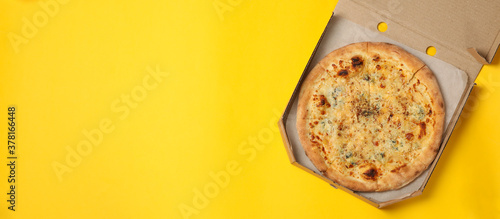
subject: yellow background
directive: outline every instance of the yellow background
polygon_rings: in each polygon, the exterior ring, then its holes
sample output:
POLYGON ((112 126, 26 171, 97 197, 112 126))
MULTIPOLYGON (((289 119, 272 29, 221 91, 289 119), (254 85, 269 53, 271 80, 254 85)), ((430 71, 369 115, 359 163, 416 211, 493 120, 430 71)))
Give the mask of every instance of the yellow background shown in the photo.
POLYGON ((431 217, 500 218, 500 128, 500 56, 482 70, 459 123, 422 195, 380 210, 328 185, 319 179, 291 165, 276 127, 276 112, 282 112, 337 2, 330 0, 301 1, 225 0, 193 1, 96 1, 68 0, 57 2, 58 10, 50 16, 39 4, 55 0, 2 0, 0 4, 0 120, 4 121, 0 134, 3 143, 7 138, 7 106, 17 106, 17 175, 16 212, 7 211, 7 145, 0 146, 0 218, 182 218, 181 209, 191 209, 191 218, 378 218, 393 217, 426 218, 431 217), (102 135, 102 141, 86 154, 77 165, 69 166, 65 158, 87 139, 83 132, 97 129, 104 120, 110 122, 113 130, 102 135), (144 91, 144 80, 154 84, 147 70, 148 66, 169 73, 139 101, 126 108, 121 96, 144 91), (228 164, 233 173, 220 187, 209 174, 226 171, 228 164), (34 16, 39 26, 29 37, 23 36, 24 21, 33 22, 34 16), (210 196, 197 207, 193 205, 197 190, 203 192, 208 186, 210 196), (68 167, 72 172, 64 172, 60 181, 54 167, 55 162, 68 167), (8 38, 14 34, 26 39, 15 47, 8 38), (218 12, 214 4, 225 10, 218 12))

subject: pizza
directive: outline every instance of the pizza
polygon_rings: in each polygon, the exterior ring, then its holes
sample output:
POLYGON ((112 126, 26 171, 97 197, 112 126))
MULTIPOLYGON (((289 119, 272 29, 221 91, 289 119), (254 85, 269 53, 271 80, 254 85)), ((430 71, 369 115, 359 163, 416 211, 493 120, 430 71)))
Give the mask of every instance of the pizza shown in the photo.
POLYGON ((310 160, 324 176, 349 189, 356 191, 384 191, 398 189, 408 184, 423 172, 433 161, 440 147, 444 125, 445 107, 438 83, 433 73, 421 60, 399 47, 388 43, 362 42, 348 45, 332 52, 325 57, 312 69, 303 82, 299 95, 296 124, 301 144, 310 160))

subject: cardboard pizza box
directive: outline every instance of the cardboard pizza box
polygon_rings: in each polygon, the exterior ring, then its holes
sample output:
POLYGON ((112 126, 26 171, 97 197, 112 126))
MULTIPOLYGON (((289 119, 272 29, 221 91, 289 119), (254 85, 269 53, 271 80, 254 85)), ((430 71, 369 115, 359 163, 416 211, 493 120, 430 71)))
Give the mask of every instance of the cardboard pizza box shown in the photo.
POLYGON ((475 80, 484 64, 490 64, 500 43, 500 2, 484 0, 470 1, 453 1, 449 0, 437 1, 431 0, 413 1, 391 0, 340 0, 303 72, 283 114, 278 124, 290 162, 294 165, 322 179, 334 187, 349 193, 378 208, 382 208, 394 203, 420 195, 423 191, 450 137, 474 85, 475 80), (383 192, 356 192, 339 185, 321 175, 305 154, 300 143, 295 125, 298 94, 303 81, 314 66, 327 54, 336 49, 349 44, 364 41, 387 42, 398 45, 419 58, 427 64, 435 74, 441 89, 446 107, 445 125, 442 143, 434 161, 419 177, 401 189, 383 192), (387 24, 387 30, 383 32, 378 31, 378 26, 381 22, 387 24), (429 47, 434 47, 436 51, 434 57, 425 53, 429 47))

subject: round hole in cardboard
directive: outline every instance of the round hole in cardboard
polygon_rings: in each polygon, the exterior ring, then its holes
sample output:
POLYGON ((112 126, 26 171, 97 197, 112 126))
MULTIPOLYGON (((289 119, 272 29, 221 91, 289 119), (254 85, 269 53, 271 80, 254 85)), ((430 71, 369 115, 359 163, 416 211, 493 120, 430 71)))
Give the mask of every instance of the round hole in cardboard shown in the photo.
POLYGON ((379 22, 381 23, 378 23, 377 28, 380 32, 384 32, 387 31, 388 27, 387 23, 383 22, 379 22))
POLYGON ((431 46, 429 46, 428 48, 427 46, 426 52, 428 55, 433 56, 435 55, 437 51, 435 47, 431 46))

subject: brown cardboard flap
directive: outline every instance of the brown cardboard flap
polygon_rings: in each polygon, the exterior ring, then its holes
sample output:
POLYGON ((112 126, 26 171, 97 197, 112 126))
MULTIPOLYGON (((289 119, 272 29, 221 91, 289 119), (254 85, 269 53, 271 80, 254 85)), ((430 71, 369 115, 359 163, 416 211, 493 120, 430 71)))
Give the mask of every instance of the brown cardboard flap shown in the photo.
POLYGON ((445 61, 467 72, 473 82, 482 66, 467 49, 474 48, 479 56, 484 58, 490 64, 500 43, 500 1, 483 0, 469 1, 456 1, 446 0, 440 1, 430 0, 412 1, 390 0, 340 0, 335 10, 336 15, 343 17, 376 31, 378 23, 383 22, 387 23, 388 27, 384 35, 422 52, 426 51, 427 47, 434 46, 437 51, 435 57, 445 61))
POLYGON ((488 63, 485 58, 480 55, 475 48, 468 48, 467 50, 479 63, 484 64, 482 65, 488 64, 488 63))
POLYGON ((290 144, 287 135, 283 118, 283 115, 278 122, 278 127, 280 131, 281 136, 285 146, 290 163, 292 163, 292 164, 296 162, 295 158, 293 155, 293 150, 290 146, 290 144))

